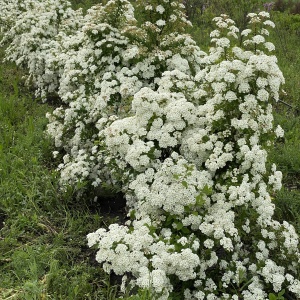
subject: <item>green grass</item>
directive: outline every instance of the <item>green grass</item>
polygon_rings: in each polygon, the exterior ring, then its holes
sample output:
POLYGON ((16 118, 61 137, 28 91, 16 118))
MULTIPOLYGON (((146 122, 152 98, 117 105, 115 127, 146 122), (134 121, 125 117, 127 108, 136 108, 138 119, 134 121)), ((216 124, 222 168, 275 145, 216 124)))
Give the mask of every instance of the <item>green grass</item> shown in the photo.
POLYGON ((276 48, 275 53, 278 59, 278 64, 284 75, 286 80, 284 89, 287 93, 281 95, 282 100, 283 100, 294 107, 294 111, 297 110, 297 114, 300 115, 300 82, 298 74, 299 74, 300 58, 300 14, 297 18, 293 15, 292 15, 275 12, 270 15, 276 26, 271 32, 270 39, 274 43, 276 48))
POLYGON ((0 68, 0 216, 0 300, 17 299, 24 300, 47 299, 114 299, 115 288, 109 286, 109 279, 95 261, 95 252, 87 247, 85 235, 111 222, 100 216, 99 208, 90 206, 87 200, 73 205, 72 192, 64 193, 59 189, 57 175, 53 168, 51 157, 51 145, 44 135, 44 130, 47 123, 45 114, 52 107, 34 100, 30 91, 24 87, 21 73, 13 64, 2 64, 0 68))
POLYGON ((279 98, 284 102, 279 102, 274 106, 275 114, 275 124, 280 124, 285 131, 285 135, 282 140, 277 142, 274 148, 269 154, 269 158, 271 162, 275 162, 278 170, 282 171, 283 175, 283 189, 275 195, 274 203, 276 204, 275 217, 281 221, 287 221, 294 225, 296 231, 300 236, 300 139, 300 82, 299 78, 300 56, 300 34, 299 30, 294 30, 300 26, 295 26, 300 20, 291 15, 278 13, 273 13, 271 16, 276 25, 275 29, 271 31, 271 36, 270 40, 275 44, 276 49, 275 54, 278 60, 278 64, 286 80, 285 86, 283 86, 284 91, 279 98))
POLYGON ((283 174, 283 186, 282 190, 276 193, 274 201, 275 205, 276 205, 275 216, 279 221, 287 221, 294 225, 297 233, 300 234, 300 150, 300 116, 294 113, 290 110, 282 109, 280 112, 275 114, 275 123, 280 124, 285 131, 285 135, 284 138, 276 143, 274 148, 269 154, 269 158, 270 162, 275 162, 278 170, 280 170, 283 174))

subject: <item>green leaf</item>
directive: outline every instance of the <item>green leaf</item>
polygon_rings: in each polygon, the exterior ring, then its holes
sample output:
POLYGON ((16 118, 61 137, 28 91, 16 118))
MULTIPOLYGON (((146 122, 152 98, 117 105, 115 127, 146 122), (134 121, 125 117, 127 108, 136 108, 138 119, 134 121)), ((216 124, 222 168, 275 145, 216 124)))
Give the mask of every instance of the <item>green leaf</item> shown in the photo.
POLYGON ((184 212, 189 213, 191 212, 191 208, 188 206, 184 206, 184 212))
POLYGON ((188 188, 188 183, 185 181, 183 181, 181 182, 184 187, 187 188, 188 188))
POLYGON ((277 299, 276 295, 272 294, 274 293, 269 293, 269 300, 277 300, 277 299))
POLYGON ((199 207, 203 206, 205 203, 205 199, 204 201, 203 197, 201 193, 197 196, 196 197, 196 205, 199 207))
POLYGON ((177 222, 179 223, 176 223, 178 231, 179 229, 180 231, 183 227, 183 224, 181 222, 177 222))
POLYGON ((204 192, 202 193, 205 193, 207 195, 211 195, 212 193, 212 188, 207 186, 208 185, 205 185, 202 191, 204 192))
POLYGON ((133 219, 135 218, 135 213, 136 211, 135 210, 131 210, 130 213, 130 218, 133 219))
POLYGON ((191 233, 190 229, 186 227, 182 227, 181 232, 185 234, 190 234, 191 233))
POLYGON ((156 147, 152 147, 148 153, 147 152, 147 156, 151 159, 155 159, 155 154, 154 156, 155 148, 156 147))
POLYGON ((239 276, 239 284, 243 283, 245 280, 246 279, 245 275, 245 271, 241 269, 240 268, 238 272, 239 276))
POLYGON ((173 219, 174 219, 172 215, 169 215, 166 220, 166 226, 170 225, 172 223, 173 219))

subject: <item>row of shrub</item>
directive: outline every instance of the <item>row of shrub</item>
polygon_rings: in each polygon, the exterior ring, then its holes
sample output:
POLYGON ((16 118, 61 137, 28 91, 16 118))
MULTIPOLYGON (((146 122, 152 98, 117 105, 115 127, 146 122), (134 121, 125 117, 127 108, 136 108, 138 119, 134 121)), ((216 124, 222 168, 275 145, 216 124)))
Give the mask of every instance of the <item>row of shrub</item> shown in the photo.
POLYGON ((109 186, 122 191, 127 200, 128 220, 124 225, 114 224, 107 229, 101 228, 87 236, 88 245, 97 249, 96 258, 106 272, 123 276, 122 290, 147 289, 154 299, 172 299, 175 295, 181 299, 236 299, 257 300, 283 296, 300 297, 299 240, 294 228, 287 222, 280 223, 274 219, 274 206, 271 195, 281 188, 281 173, 268 159, 267 150, 284 134, 282 128, 273 126, 272 103, 277 101, 284 79, 273 54, 275 46, 268 40, 269 28, 275 27, 267 12, 249 13, 247 26, 241 31, 227 15, 214 18, 215 29, 210 34, 212 46, 208 53, 204 52, 185 31, 190 24, 184 13, 184 6, 178 1, 173 0, 138 2, 134 6, 126 0, 112 0, 92 7, 86 12, 72 9, 70 3, 64 0, 46 0, 42 2, 31 0, 0 0, 1 8, 0 21, 4 35, 1 44, 6 46, 6 58, 28 70, 28 82, 36 86, 36 95, 45 101, 55 95, 60 99, 56 109, 47 115, 49 120, 47 133, 53 140, 55 148, 53 154, 58 163, 62 187, 74 186, 78 191, 79 198, 86 191, 109 186))

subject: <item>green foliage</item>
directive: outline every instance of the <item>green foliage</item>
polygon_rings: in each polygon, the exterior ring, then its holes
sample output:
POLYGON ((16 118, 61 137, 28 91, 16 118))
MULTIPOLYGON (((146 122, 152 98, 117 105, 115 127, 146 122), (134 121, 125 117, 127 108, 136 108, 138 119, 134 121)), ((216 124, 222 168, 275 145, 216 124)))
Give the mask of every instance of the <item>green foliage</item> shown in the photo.
POLYGON ((276 205, 275 216, 278 220, 282 222, 284 220, 289 220, 290 223, 294 225, 295 228, 298 233, 300 232, 300 194, 299 189, 293 189, 283 188, 276 196, 274 199, 274 204, 276 205))
POLYGON ((187 14, 190 18, 193 24, 197 24, 200 25, 202 20, 205 19, 210 22, 212 18, 221 14, 226 14, 230 16, 230 18, 234 19, 238 27, 242 29, 246 28, 247 22, 247 14, 251 12, 256 12, 262 8, 264 1, 260 0, 219 0, 205 1, 198 0, 194 1, 186 1, 188 5, 186 9, 187 14))
MULTIPOLYGON (((271 16, 276 25, 275 29, 271 33, 271 37, 276 48, 275 53, 278 59, 278 63, 286 79, 285 89, 285 93, 282 94, 282 100, 295 107, 294 108, 299 110, 300 98, 300 82, 297 75, 299 71, 300 57, 300 40, 299 36, 300 20, 299 15, 293 15, 286 13, 272 12, 271 16)), ((280 108, 285 107, 281 105, 280 108)))
POLYGON ((125 298, 121 298, 119 299, 134 300, 154 300, 154 295, 153 297, 152 293, 150 289, 139 289, 138 294, 129 296, 130 295, 125 296, 125 298))
POLYGON ((275 145, 275 148, 271 151, 270 155, 273 161, 277 164, 278 168, 283 172, 284 178, 284 182, 289 186, 293 188, 300 188, 297 186, 298 178, 300 178, 300 155, 299 151, 300 145, 300 120, 299 116, 294 116, 290 111, 282 110, 281 114, 276 113, 275 118, 276 123, 280 123, 286 133, 283 139, 275 145))
POLYGON ((285 290, 282 290, 282 291, 277 294, 279 295, 276 295, 272 293, 269 294, 269 300, 284 300, 285 298, 283 296, 285 292, 285 290))
POLYGON ((73 9, 75 9, 82 8, 84 12, 85 11, 87 10, 92 6, 101 3, 107 2, 108 1, 94 0, 73 0, 71 1, 73 9))

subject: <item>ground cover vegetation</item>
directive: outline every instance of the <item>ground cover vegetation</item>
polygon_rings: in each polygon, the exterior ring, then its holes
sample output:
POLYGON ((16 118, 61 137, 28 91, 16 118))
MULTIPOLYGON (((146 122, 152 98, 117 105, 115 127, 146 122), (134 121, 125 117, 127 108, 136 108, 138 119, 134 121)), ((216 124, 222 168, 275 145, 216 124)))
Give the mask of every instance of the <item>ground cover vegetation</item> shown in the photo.
POLYGON ((297 76, 299 61, 298 3, 247 1, 238 2, 232 1, 184 1, 185 7, 180 1, 138 1, 114 0, 92 6, 92 0, 84 5, 61 0, 33 1, 1 1, 0 23, 2 34, 1 101, 1 187, 0 191, 1 241, 1 272, 0 295, 4 299, 298 299, 300 295, 299 210, 300 205, 299 182, 300 169, 299 144, 299 80, 297 76), (111 286, 113 274, 119 286, 111 286))

